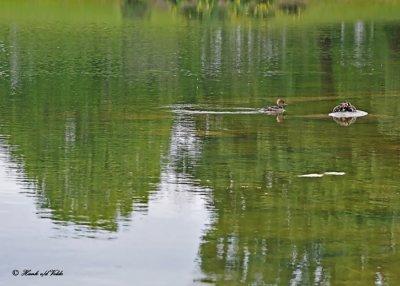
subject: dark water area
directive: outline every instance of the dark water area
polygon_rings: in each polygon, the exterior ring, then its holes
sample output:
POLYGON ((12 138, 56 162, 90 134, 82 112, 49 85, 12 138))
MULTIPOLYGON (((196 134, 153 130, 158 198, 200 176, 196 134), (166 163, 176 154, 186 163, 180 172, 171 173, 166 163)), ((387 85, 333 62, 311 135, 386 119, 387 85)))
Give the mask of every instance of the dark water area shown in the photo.
POLYGON ((56 4, 46 9, 23 1, 10 4, 0 14, 0 279, 0 285, 68 285, 79 282, 88 285, 143 285, 399 285, 400 185, 400 19, 393 16, 400 6, 394 5, 355 16, 325 18, 311 5, 295 15, 275 14, 272 18, 198 17, 182 12, 183 7, 105 2, 92 11, 93 1, 66 5, 56 4), (334 120, 328 116, 334 106, 346 99, 369 115, 347 122, 334 120), (23 277, 10 274, 15 270, 63 269, 62 277, 23 277), (270 116, 259 112, 260 108, 274 103, 278 97, 288 102, 284 115, 270 116))

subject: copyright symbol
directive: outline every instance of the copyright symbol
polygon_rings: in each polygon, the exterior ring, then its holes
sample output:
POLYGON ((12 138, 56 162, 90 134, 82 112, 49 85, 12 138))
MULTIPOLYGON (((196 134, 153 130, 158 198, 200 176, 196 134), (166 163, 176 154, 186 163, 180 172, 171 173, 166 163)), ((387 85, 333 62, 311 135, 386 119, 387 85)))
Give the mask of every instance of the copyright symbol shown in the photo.
POLYGON ((14 276, 18 276, 19 275, 19 271, 17 270, 13 270, 12 273, 14 276))

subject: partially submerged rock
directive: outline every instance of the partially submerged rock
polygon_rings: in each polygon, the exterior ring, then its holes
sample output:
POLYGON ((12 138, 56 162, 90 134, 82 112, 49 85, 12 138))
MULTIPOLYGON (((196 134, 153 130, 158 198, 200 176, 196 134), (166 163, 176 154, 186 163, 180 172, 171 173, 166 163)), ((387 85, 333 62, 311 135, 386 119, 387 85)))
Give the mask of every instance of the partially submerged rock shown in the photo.
POLYGON ((357 111, 348 112, 350 111, 344 112, 335 112, 329 113, 329 117, 330 116, 334 118, 355 118, 365 116, 368 114, 367 112, 359 110, 355 110, 357 111))
POLYGON ((368 114, 367 112, 359 110, 353 105, 349 102, 345 101, 334 107, 331 113, 329 113, 329 116, 333 117, 333 118, 339 125, 343 126, 347 126, 355 122, 356 118, 364 116, 368 114))

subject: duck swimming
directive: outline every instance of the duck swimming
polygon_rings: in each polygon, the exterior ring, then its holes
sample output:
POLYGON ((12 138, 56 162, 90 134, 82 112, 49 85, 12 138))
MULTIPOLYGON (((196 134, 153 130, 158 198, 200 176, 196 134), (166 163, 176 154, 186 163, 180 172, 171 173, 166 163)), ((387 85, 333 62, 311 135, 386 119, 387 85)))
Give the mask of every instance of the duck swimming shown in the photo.
POLYGON ((357 110, 357 108, 350 103, 351 102, 346 101, 341 103, 340 104, 333 108, 332 112, 334 113, 337 112, 356 112, 357 110))
POLYGON ((278 105, 273 106, 269 106, 262 109, 260 110, 263 112, 272 115, 277 115, 282 113, 285 111, 284 106, 286 106, 286 104, 284 100, 280 98, 278 98, 276 104, 278 105))

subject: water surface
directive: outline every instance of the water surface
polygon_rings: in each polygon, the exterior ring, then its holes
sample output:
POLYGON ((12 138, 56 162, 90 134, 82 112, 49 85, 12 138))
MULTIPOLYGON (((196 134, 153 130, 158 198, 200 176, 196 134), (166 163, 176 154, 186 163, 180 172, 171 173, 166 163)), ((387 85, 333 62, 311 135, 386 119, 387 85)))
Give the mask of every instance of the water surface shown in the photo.
POLYGON ((400 164, 400 80, 400 22, 399 5, 347 10, 326 18, 319 14, 321 7, 310 5, 295 15, 277 14, 263 19, 219 13, 200 17, 172 5, 123 5, 118 1, 98 5, 92 1, 72 1, 68 4, 54 4, 45 8, 22 1, 3 4, 0 23, 0 190, 0 285, 69 285, 80 282, 88 285, 154 285, 399 285, 399 254, 400 164), (351 122, 336 122, 327 115, 341 100, 348 100, 369 114, 351 122), (13 277, 10 271, 26 269, 63 269, 63 277, 13 277), (283 116, 268 116, 257 111, 266 105, 274 103, 279 96, 289 103, 283 116))

